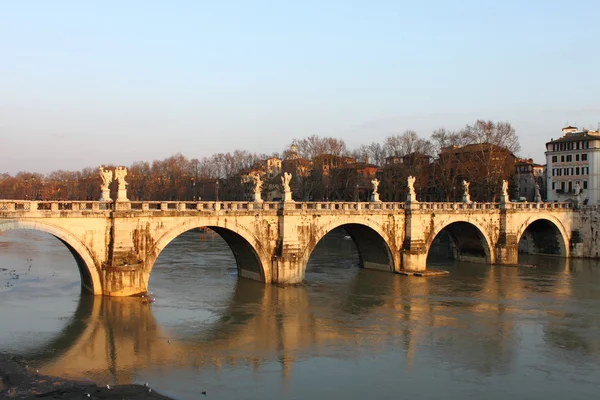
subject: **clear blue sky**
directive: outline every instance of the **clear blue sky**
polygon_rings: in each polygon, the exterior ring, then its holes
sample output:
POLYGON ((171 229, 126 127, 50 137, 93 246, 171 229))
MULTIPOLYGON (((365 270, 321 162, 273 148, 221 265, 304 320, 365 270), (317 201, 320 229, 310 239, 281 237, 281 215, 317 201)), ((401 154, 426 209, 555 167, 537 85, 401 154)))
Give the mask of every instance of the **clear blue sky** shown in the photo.
POLYGON ((522 154, 543 163, 544 142, 559 136, 565 122, 595 129, 600 121, 600 42, 599 27, 600 2, 595 1, 367 1, 335 0, 305 1, 200 1, 91 1, 0 0, 0 172, 70 170, 107 163, 129 165, 132 161, 162 159, 179 152, 191 158, 240 149, 269 153, 282 150, 294 139, 316 134, 343 138, 350 147, 381 140, 388 135, 413 129, 426 138, 435 128, 457 129, 480 118, 512 122, 522 142, 522 154))

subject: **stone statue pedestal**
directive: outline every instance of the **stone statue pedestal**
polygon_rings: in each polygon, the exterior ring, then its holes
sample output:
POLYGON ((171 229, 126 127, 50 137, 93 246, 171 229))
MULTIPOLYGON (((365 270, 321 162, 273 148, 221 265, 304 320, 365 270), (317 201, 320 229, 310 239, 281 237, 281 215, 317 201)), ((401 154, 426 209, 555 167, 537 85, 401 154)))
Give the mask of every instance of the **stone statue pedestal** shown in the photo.
POLYGON ((262 203, 263 201, 263 199, 261 197, 261 193, 259 192, 254 192, 254 202, 257 203, 262 203))
POLYGON ((500 198, 500 202, 501 204, 505 204, 509 203, 509 201, 508 196, 504 195, 501 195, 500 198))
POLYGON ((407 203, 418 203, 418 201, 416 199, 416 195, 408 193, 406 200, 407 203))
POLYGON ((464 194, 462 198, 462 202, 465 203, 469 204, 472 203, 470 196, 470 194, 464 194))
POLYGON ((107 189, 101 189, 101 196, 99 200, 100 201, 112 201, 112 199, 110 197, 110 189, 106 188, 107 189))
POLYGON ((127 189, 125 188, 119 188, 118 190, 117 201, 129 201, 127 197, 127 189))
POLYGON ((380 194, 378 193, 373 193, 372 192, 370 201, 373 202, 381 202, 380 198, 380 194))
POLYGON ((289 192, 284 192, 283 195, 283 201, 286 202, 293 202, 292 196, 292 192, 291 191, 289 192))

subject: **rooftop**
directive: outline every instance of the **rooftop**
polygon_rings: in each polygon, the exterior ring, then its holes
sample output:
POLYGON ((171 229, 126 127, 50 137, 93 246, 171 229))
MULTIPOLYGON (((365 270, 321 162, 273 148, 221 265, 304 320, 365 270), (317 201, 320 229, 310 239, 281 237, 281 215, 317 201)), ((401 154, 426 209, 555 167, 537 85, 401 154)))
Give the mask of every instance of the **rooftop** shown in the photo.
POLYGON ((558 139, 549 141, 546 144, 562 143, 567 142, 586 140, 595 140, 600 139, 600 131, 579 131, 575 132, 564 133, 564 136, 558 139))

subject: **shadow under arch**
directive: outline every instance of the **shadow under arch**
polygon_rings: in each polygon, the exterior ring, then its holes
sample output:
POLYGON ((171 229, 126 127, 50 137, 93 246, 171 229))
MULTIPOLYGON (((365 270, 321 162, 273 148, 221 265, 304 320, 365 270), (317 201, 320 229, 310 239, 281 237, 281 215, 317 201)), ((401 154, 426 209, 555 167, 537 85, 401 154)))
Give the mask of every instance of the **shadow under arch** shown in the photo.
POLYGON ((169 243, 186 232, 200 228, 209 228, 223 238, 230 248, 236 261, 238 276, 258 281, 269 283, 271 279, 270 257, 264 255, 268 252, 265 252, 263 246, 260 241, 240 227, 235 226, 232 228, 230 223, 227 227, 209 224, 203 224, 201 220, 200 222, 188 223, 171 230, 162 235, 155 244, 146 261, 146 268, 144 272, 145 282, 149 282, 150 275, 159 256, 169 243))
POLYGON ((569 236, 560 222, 549 216, 535 217, 528 220, 519 228, 517 239, 520 253, 551 255, 565 257, 569 257, 569 236))
POLYGON ((81 279, 81 284, 83 288, 93 294, 98 295, 102 295, 102 287, 99 273, 91 253, 87 247, 77 238, 73 235, 59 227, 47 223, 27 221, 11 221, 0 223, 0 232, 11 230, 34 230, 52 235, 64 244, 73 256, 77 264, 81 279))
POLYGON ((377 226, 366 223, 352 222, 336 223, 325 227, 318 232, 305 249, 302 256, 304 270, 305 270, 311 255, 324 237, 334 231, 341 228, 346 232, 353 242, 357 250, 359 258, 359 267, 367 269, 373 269, 393 272, 396 268, 392 251, 390 247, 391 240, 380 231, 377 226))
POLYGON ((430 237, 427 243, 428 262, 432 258, 436 258, 440 259, 444 258, 468 262, 492 264, 494 261, 494 254, 490 245, 490 241, 483 232, 481 228, 471 222, 463 221, 458 221, 447 224, 438 226, 430 237))

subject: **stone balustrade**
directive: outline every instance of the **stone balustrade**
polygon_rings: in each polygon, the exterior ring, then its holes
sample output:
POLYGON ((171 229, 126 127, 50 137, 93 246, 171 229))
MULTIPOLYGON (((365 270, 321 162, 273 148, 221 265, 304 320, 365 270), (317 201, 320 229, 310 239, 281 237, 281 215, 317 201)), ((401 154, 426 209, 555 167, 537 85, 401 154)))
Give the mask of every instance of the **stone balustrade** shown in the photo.
MULTIPOLYGON (((71 211, 99 212, 114 211, 143 211, 150 212, 173 211, 195 211, 204 212, 249 210, 253 211, 285 209, 291 211, 352 211, 371 210, 392 211, 410 208, 414 210, 432 211, 439 210, 493 210, 502 208, 516 210, 543 210, 572 209, 577 207, 575 203, 543 202, 479 203, 447 202, 417 202, 413 203, 385 202, 275 202, 209 201, 198 202, 190 201, 133 201, 123 202, 81 201, 37 201, 15 200, 0 200, 0 212, 71 211)), ((579 208, 596 208, 599 206, 593 205, 583 206, 579 205, 579 208)))

